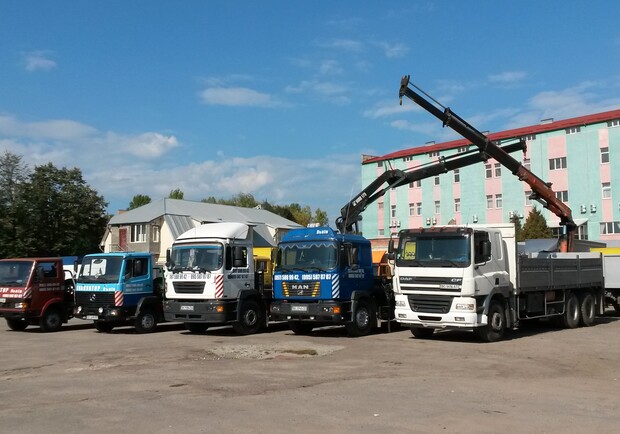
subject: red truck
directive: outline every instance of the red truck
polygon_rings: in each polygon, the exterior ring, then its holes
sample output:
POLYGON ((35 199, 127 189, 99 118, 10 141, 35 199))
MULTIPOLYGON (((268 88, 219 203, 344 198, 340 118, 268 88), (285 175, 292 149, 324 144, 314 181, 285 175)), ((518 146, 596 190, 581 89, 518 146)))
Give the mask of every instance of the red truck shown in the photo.
POLYGON ((72 316, 74 301, 74 280, 70 272, 63 269, 63 263, 61 258, 16 258, 0 260, 0 316, 6 319, 8 327, 13 330, 23 330, 29 325, 38 324, 44 332, 58 331, 72 316))

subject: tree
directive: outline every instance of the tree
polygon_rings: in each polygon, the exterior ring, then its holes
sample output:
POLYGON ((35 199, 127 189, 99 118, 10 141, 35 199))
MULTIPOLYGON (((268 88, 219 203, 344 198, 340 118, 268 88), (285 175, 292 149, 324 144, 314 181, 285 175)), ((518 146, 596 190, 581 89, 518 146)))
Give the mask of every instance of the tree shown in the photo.
POLYGON ((178 187, 170 192, 169 197, 170 199, 174 199, 183 200, 184 198, 184 193, 178 187))
POLYGON ((328 224, 328 217, 327 213, 319 208, 317 208, 315 212, 314 222, 317 223, 322 226, 327 226, 328 224))
POLYGON ((16 204, 19 187, 27 178, 29 170, 26 164, 22 162, 22 157, 18 155, 6 151, 0 158, 0 259, 10 255, 11 246, 16 237, 17 226, 19 222, 16 213, 16 204))
POLYGON ((523 241, 526 239, 525 238, 523 234, 523 227, 521 223, 521 218, 517 212, 514 212, 512 217, 510 218, 510 222, 514 224, 515 226, 515 237, 517 242, 523 241))
POLYGON ((79 169, 56 168, 51 162, 45 165, 36 167, 26 182, 20 185, 16 207, 19 223, 12 249, 11 256, 56 256, 79 255, 99 251, 100 242, 105 231, 108 218, 105 210, 107 205, 102 196, 85 183, 79 169))
POLYGON ((544 217, 541 212, 535 206, 527 216, 526 221, 523 227, 522 236, 524 240, 529 239, 552 238, 553 236, 552 232, 548 226, 544 217))
POLYGON ((138 194, 133 197, 129 205, 128 210, 134 209, 150 203, 151 203, 151 197, 147 195, 138 194))

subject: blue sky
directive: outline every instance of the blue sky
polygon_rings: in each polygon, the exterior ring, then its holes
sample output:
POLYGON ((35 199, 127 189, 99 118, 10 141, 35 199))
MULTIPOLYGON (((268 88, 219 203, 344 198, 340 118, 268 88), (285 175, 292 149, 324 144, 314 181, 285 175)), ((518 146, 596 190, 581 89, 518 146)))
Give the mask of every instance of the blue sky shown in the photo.
POLYGON ((407 101, 398 106, 400 76, 410 73, 414 82, 484 132, 537 124, 544 118, 561 119, 620 108, 620 29, 617 25, 617 2, 607 1, 339 1, 55 1, 3 0, 0 4, 0 148, 23 156, 30 167, 44 163, 80 168, 87 183, 105 197, 110 214, 127 207, 134 194, 146 194, 157 200, 179 187, 190 201, 246 193, 275 204, 297 203, 327 210, 331 225, 344 204, 361 189, 361 154, 382 155, 393 151, 457 138, 434 118, 407 101))

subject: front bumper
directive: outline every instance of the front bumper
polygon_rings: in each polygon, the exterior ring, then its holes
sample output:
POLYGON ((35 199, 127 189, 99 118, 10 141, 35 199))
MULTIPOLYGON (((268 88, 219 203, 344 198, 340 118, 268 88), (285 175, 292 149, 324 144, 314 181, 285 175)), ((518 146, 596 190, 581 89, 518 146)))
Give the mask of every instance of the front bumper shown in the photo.
POLYGON ((308 303, 285 301, 277 301, 271 303, 270 311, 272 320, 277 321, 298 321, 324 323, 341 324, 350 320, 350 302, 326 301, 312 302, 308 303))
POLYGON ((237 320, 237 300, 209 300, 191 301, 165 300, 163 306, 165 321, 182 322, 210 323, 217 324, 225 324, 237 320))

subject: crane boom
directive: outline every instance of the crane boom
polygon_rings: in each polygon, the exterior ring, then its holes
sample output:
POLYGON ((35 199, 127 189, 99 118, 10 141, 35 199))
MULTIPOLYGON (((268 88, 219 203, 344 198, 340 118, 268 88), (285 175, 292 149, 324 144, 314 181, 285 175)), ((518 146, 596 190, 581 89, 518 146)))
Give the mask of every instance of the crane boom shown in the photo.
MULTIPOLYGON (((381 174, 341 209, 341 215, 336 221, 336 226, 341 233, 358 233, 358 223, 361 219, 361 214, 367 206, 383 196, 388 189, 394 188, 460 168, 484 161, 488 158, 485 154, 476 150, 440 158, 437 162, 419 167, 409 171, 397 169, 388 170, 381 174)), ((527 145, 522 139, 517 142, 508 144, 500 148, 505 152, 510 153, 520 150, 525 151, 527 145)))
MULTIPOLYGON (((550 184, 545 182, 525 167, 494 142, 463 119, 451 111, 449 107, 445 107, 433 100, 434 104, 413 90, 409 86, 410 76, 402 76, 399 93, 400 103, 404 95, 442 121, 444 127, 448 126, 478 147, 479 151, 493 158, 509 170, 520 180, 526 182, 532 189, 532 199, 536 200, 560 218, 560 224, 566 227, 566 246, 562 249, 572 252, 576 225, 573 219, 571 210, 568 206, 558 199, 550 184)), ((424 92, 416 86, 411 84, 423 94, 424 92)))

